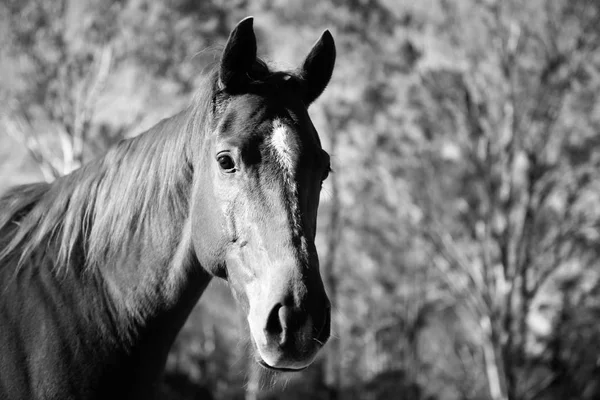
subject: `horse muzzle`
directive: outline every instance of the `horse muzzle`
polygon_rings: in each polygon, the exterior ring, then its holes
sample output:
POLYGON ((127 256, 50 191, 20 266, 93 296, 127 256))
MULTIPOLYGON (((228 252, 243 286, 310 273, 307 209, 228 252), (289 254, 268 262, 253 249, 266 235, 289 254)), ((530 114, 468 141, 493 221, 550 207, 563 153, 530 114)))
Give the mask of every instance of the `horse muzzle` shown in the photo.
POLYGON ((264 323, 256 323, 262 319, 247 317, 257 353, 257 362, 266 369, 282 372, 290 372, 302 370, 313 362, 318 352, 328 340, 330 333, 330 323, 331 319, 329 301, 326 305, 320 309, 307 312, 298 307, 284 305, 279 303, 272 307, 264 323))

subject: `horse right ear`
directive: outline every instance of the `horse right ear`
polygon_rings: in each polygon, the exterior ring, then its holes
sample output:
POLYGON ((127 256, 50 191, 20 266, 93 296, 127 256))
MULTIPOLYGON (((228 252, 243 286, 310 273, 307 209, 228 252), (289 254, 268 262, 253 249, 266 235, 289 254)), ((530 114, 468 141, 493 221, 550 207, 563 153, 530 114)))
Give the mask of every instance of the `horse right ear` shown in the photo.
POLYGON ((256 59, 257 49, 256 38, 253 29, 253 17, 247 17, 238 23, 236 27, 231 32, 221 58, 219 74, 219 80, 220 88, 227 91, 234 91, 248 80, 248 74, 252 67, 256 59))
POLYGON ((336 57, 336 52, 334 40, 330 32, 326 30, 315 44, 309 54, 306 58, 300 70, 300 74, 304 81, 306 86, 306 92, 303 99, 307 107, 320 96, 328 84, 332 76, 336 57))

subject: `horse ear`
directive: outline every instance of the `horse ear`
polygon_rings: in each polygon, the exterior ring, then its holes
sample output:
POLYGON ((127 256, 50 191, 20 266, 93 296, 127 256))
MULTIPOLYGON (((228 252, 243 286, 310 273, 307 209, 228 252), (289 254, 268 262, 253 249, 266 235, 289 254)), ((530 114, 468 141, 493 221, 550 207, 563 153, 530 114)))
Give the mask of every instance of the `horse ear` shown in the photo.
POLYGON ((253 29, 253 17, 247 17, 238 23, 236 27, 231 32, 220 61, 219 82, 222 89, 236 90, 234 89, 243 84, 248 78, 248 73, 256 59, 257 49, 256 38, 253 29))
POLYGON ((320 96, 328 84, 333 72, 336 56, 336 52, 334 40, 330 32, 326 30, 315 44, 306 58, 301 68, 300 74, 305 82, 306 88, 304 103, 308 106, 320 96))

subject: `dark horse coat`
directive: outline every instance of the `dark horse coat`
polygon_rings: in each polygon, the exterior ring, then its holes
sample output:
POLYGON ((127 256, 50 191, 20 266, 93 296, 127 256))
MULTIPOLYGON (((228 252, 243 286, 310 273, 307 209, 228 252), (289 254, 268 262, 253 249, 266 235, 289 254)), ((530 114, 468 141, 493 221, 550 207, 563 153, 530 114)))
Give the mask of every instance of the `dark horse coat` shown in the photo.
POLYGON ((271 371, 295 371, 308 366, 329 336, 330 306, 322 284, 314 241, 320 189, 329 169, 329 161, 306 109, 323 92, 331 76, 335 58, 333 39, 326 31, 296 72, 273 72, 256 55, 256 43, 251 18, 245 19, 232 31, 219 64, 208 76, 191 106, 137 137, 123 141, 101 158, 50 184, 40 183, 13 188, 0 199, 0 399, 149 399, 155 394, 171 343, 213 276, 226 279, 247 317, 257 362, 271 371))

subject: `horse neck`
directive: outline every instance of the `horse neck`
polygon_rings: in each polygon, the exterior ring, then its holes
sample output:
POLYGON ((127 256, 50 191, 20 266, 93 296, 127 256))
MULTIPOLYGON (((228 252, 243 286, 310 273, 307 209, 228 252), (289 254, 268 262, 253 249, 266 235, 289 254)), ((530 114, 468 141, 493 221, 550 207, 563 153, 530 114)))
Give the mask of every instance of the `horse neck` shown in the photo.
POLYGON ((73 366, 77 373, 100 376, 119 365, 123 368, 110 373, 110 377, 127 376, 144 386, 162 372, 170 345, 210 280, 210 276, 199 264, 192 250, 189 212, 194 170, 188 150, 199 147, 189 141, 193 136, 188 123, 191 118, 187 111, 161 123, 138 137, 124 141, 101 158, 51 184, 37 184, 17 188, 0 199, 0 291, 0 300, 12 299, 20 305, 7 317, 13 321, 28 321, 21 313, 21 303, 42 313, 47 310, 47 318, 69 320, 64 329, 76 330, 78 335, 65 335, 59 345, 75 350, 69 354, 95 354, 95 370, 86 358, 81 365, 74 358, 73 366))

